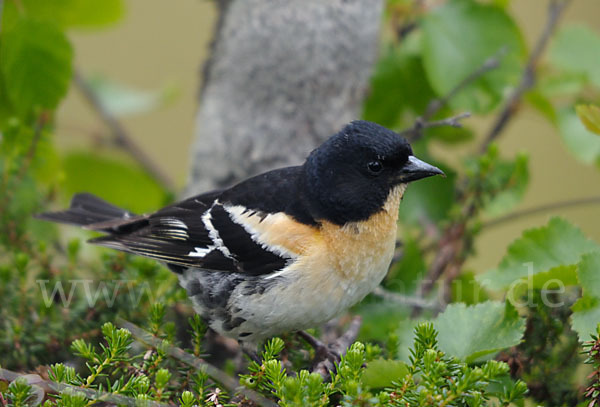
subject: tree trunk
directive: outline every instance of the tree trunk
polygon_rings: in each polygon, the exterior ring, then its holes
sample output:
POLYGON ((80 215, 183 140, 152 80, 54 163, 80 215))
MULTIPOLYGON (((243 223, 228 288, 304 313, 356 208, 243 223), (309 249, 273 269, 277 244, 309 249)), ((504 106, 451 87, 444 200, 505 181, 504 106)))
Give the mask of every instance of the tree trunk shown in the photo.
POLYGON ((376 55, 383 0, 217 0, 221 11, 210 58, 204 69, 195 140, 192 147, 192 162, 187 195, 230 185, 247 177, 277 167, 301 164, 309 152, 346 123, 358 117, 376 55))

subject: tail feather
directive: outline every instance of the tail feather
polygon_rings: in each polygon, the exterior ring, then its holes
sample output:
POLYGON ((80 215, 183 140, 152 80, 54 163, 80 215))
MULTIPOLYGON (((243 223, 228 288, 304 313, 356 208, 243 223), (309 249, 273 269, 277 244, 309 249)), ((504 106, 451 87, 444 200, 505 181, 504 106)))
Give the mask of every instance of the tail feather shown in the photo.
POLYGON ((72 199, 69 209, 61 211, 43 213, 36 215, 36 218, 62 223, 72 224, 91 228, 97 230, 113 229, 115 223, 131 223, 138 216, 111 204, 89 193, 81 193, 75 195, 72 199))

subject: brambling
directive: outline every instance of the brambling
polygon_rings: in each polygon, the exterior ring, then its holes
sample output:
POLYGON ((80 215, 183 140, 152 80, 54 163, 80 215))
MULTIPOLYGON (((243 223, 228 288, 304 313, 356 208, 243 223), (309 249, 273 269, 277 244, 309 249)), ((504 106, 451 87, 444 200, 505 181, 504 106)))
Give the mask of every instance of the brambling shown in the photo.
POLYGON ((227 189, 209 192, 178 202, 150 214, 136 215, 86 193, 74 195, 69 210, 40 214, 42 219, 79 225, 87 229, 104 232, 106 236, 90 239, 91 243, 159 260, 175 272, 192 301, 195 309, 216 332, 245 342, 256 343, 272 335, 313 327, 330 320, 361 300, 378 286, 387 273, 395 249, 399 206, 408 183, 444 172, 415 157, 408 142, 397 133, 371 122, 354 120, 310 153, 303 165, 278 169, 255 176, 227 189))

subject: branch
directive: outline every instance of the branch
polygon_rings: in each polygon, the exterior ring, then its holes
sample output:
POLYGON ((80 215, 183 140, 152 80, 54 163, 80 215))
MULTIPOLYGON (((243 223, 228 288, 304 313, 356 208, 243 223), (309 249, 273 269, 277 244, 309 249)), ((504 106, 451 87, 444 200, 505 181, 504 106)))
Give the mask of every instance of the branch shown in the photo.
POLYGON ((379 286, 371 293, 387 301, 392 302, 404 306, 409 306, 414 308, 425 309, 434 309, 438 306, 437 302, 433 301, 427 300, 421 297, 408 296, 393 292, 387 290, 380 286, 379 286))
POLYGON ((91 107, 110 130, 112 134, 114 143, 128 153, 143 169, 160 183, 167 191, 175 191, 174 183, 167 174, 163 172, 160 168, 137 144, 130 136, 120 121, 105 107, 100 99, 94 91, 85 80, 79 71, 75 68, 73 78, 75 84, 91 107))
POLYGON ((562 201, 541 205, 537 207, 530 208, 508 214, 488 221, 483 223, 482 228, 488 228, 497 226, 501 224, 519 219, 528 216, 560 209, 570 208, 579 206, 596 204, 600 204, 600 196, 593 196, 589 197, 562 201))
MULTIPOLYGON (((11 382, 21 377, 25 377, 29 385, 39 387, 44 393, 60 393, 64 391, 69 391, 73 393, 82 393, 88 398, 93 400, 117 405, 121 405, 135 407, 140 405, 140 400, 135 399, 124 395, 108 393, 102 391, 74 386, 68 384, 55 382, 43 379, 39 376, 30 374, 26 375, 10 371, 6 369, 0 368, 0 380, 11 382)), ((151 400, 144 400, 143 405, 150 407, 170 407, 169 405, 151 400)))
POLYGON ((221 384, 231 392, 241 394, 258 405, 263 406, 276 407, 275 403, 267 399, 255 392, 242 386, 235 380, 225 372, 210 364, 179 348, 169 344, 153 336, 148 332, 134 324, 119 317, 117 321, 120 326, 130 331, 137 340, 145 345, 164 349, 168 355, 192 367, 197 370, 202 370, 215 380, 221 384))
POLYGON ((519 105, 524 94, 535 85, 536 79, 536 69, 540 59, 555 29, 562 14, 571 0, 566 0, 560 1, 556 0, 552 0, 549 5, 548 12, 548 19, 545 27, 530 55, 527 63, 523 71, 519 85, 514 90, 507 100, 500 114, 499 114, 486 138, 480 148, 480 152, 485 152, 490 143, 494 141, 513 117, 519 105))
POLYGON ((426 120, 432 117, 454 97, 464 89, 487 73, 499 67, 501 61, 506 55, 508 51, 507 47, 503 45, 496 53, 485 60, 481 66, 480 66, 461 81, 445 95, 441 98, 432 100, 429 104, 423 117, 426 120))
POLYGON ((447 126, 458 128, 462 127, 460 120, 467 118, 471 116, 471 112, 465 112, 455 116, 440 120, 430 122, 420 123, 421 129, 425 129, 434 127, 447 126))
POLYGON ((408 137, 411 142, 420 139, 423 135, 422 130, 428 128, 438 126, 449 125, 453 127, 462 127, 457 121, 470 116, 470 113, 464 113, 455 117, 456 120, 452 121, 452 118, 435 122, 427 122, 436 114, 455 96, 472 83, 490 71, 498 67, 502 58, 506 55, 507 51, 506 47, 502 47, 493 55, 485 60, 482 65, 472 72, 460 82, 445 95, 438 99, 434 99, 429 103, 423 116, 417 118, 413 127, 408 130, 403 132, 408 137), (408 136, 412 134, 412 138, 408 136))
POLYGON ((422 135, 422 130, 434 127, 449 126, 459 128, 463 127, 460 120, 470 117, 472 115, 468 112, 464 112, 457 115, 440 120, 429 122, 424 117, 417 117, 413 126, 409 129, 400 132, 399 134, 403 136, 408 138, 411 142, 419 139, 422 135), (414 135, 411 138, 410 135, 414 135))

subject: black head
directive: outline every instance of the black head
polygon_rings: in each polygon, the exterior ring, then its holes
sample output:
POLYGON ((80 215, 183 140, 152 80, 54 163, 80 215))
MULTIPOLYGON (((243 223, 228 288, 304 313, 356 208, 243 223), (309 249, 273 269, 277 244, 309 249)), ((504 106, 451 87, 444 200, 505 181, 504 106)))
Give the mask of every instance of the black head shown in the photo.
POLYGON ((414 157, 409 143, 402 137, 389 129, 368 121, 354 121, 344 127, 340 132, 333 136, 311 153, 304 164, 308 194, 316 207, 312 209, 318 217, 341 225, 347 222, 365 220, 381 210, 392 188, 399 185, 438 174, 444 174, 441 170, 414 157))

